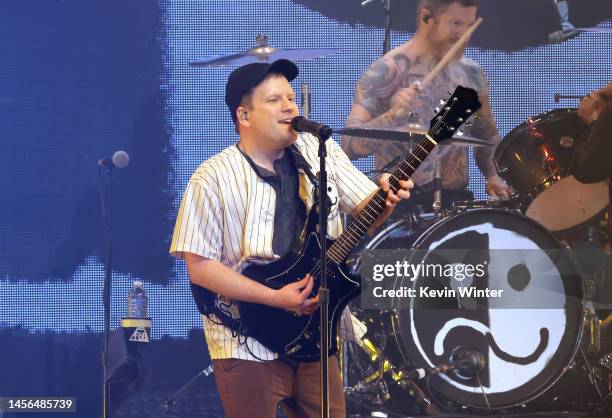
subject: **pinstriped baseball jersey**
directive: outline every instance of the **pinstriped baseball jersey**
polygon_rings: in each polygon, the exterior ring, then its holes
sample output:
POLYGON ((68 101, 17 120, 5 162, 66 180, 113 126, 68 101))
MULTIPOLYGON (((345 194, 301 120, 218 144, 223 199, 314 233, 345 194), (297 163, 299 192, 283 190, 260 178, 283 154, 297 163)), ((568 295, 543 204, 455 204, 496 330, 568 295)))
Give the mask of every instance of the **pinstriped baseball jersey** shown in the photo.
MULTIPOLYGON (((265 263, 280 258, 271 250, 274 227, 275 193, 267 182, 260 178, 235 144, 200 165, 192 175, 183 195, 175 226, 170 253, 180 259, 186 251, 206 258, 216 260, 241 273, 249 263, 265 263)), ((378 187, 351 164, 348 158, 336 143, 331 140, 326 142, 329 195, 331 202, 327 233, 334 239, 342 233, 341 211, 350 212, 378 187)), ((254 360, 270 360, 276 358, 275 354, 251 338, 246 339, 217 322, 214 317, 203 316, 207 344, 212 359, 231 358, 254 360)), ((316 174, 319 168, 318 149, 318 139, 308 134, 300 134, 295 145, 316 174)), ((299 196, 310 210, 314 197, 314 187, 303 170, 299 169, 299 196)), ((231 301, 220 297, 217 303, 235 316, 239 315, 231 301)))

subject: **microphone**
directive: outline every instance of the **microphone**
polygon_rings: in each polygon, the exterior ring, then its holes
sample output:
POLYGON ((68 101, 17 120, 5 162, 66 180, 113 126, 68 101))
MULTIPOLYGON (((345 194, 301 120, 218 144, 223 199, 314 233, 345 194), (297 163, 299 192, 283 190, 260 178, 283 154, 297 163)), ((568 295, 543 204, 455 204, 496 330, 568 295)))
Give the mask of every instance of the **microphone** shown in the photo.
POLYGON ((431 368, 420 368, 414 369, 407 371, 403 371, 405 377, 411 380, 416 381, 420 380, 424 378, 429 375, 436 375, 441 373, 444 374, 452 368, 448 365, 443 363, 431 368))
POLYGON ((580 34, 580 31, 571 29, 567 29, 563 30, 557 31, 549 34, 548 38, 549 44, 559 44, 565 41, 572 39, 576 37, 580 34))
POLYGON ((303 132, 310 133, 322 139, 328 139, 332 135, 333 131, 329 126, 312 121, 301 116, 295 116, 291 121, 291 126, 295 131, 299 132, 303 132))
POLYGON ((110 168, 122 168, 126 167, 129 163, 129 156, 124 150, 119 150, 114 153, 111 158, 100 159, 97 164, 102 167, 103 166, 110 168))
POLYGON ((471 378, 476 376, 484 369, 486 361, 484 357, 480 352, 473 350, 469 350, 459 347, 454 350, 448 364, 443 363, 439 364, 432 368, 419 368, 406 371, 402 370, 404 376, 408 379, 416 381, 423 379, 429 375, 446 374, 450 371, 455 371, 455 373, 461 373, 463 377, 467 377, 471 378))
POLYGON ((484 369, 486 361, 485 360, 484 355, 477 351, 466 349, 462 347, 457 347, 451 356, 449 368, 463 375, 462 377, 467 377, 471 378, 476 376, 484 369))

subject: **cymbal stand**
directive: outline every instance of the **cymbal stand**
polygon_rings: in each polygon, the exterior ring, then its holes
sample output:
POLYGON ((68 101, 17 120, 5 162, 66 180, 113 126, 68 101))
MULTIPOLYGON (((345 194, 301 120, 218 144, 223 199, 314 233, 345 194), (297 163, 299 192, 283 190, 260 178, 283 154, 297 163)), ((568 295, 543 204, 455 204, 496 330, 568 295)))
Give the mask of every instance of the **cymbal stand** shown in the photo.
POLYGON ((385 12, 385 27, 384 38, 383 51, 383 55, 390 51, 390 41, 391 29, 392 17, 391 12, 392 0, 383 0, 383 4, 385 12))

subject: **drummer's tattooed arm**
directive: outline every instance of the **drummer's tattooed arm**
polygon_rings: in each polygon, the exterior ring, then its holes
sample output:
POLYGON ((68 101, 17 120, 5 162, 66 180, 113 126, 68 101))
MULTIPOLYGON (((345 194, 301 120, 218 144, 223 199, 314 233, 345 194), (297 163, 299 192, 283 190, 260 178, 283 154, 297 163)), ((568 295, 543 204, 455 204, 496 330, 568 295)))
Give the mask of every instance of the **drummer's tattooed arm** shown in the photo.
MULTIPOLYGON (((409 109, 390 108, 391 98, 399 90, 410 85, 413 80, 422 78, 422 74, 415 74, 411 72, 412 63, 409 57, 404 54, 397 54, 391 57, 386 56, 374 62, 362 76, 356 86, 352 109, 346 122, 347 128, 356 126, 368 128, 391 128, 397 126, 401 120, 405 121, 409 116, 409 109)), ((373 141, 344 135, 342 139, 342 146, 344 150, 351 159, 362 157, 374 153, 381 145, 373 141)))
POLYGON ((493 161, 493 156, 496 145, 500 142, 500 138, 491 109, 489 95, 488 82, 483 70, 479 67, 474 66, 469 69, 473 77, 479 79, 475 86, 484 86, 480 91, 479 99, 483 106, 477 114, 477 118, 474 119, 471 134, 476 137, 488 140, 492 143, 492 147, 476 147, 474 153, 476 162, 480 170, 486 178, 496 175, 496 170, 493 161))

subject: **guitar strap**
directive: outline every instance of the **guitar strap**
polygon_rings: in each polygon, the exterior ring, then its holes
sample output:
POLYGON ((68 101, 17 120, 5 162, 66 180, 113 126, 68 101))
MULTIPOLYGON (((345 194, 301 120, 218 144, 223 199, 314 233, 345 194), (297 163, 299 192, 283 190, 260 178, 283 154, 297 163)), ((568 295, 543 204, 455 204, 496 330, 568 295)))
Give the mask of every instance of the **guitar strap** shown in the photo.
MULTIPOLYGON (((318 173, 315 175, 311 166, 306 160, 301 153, 295 144, 291 144, 288 148, 291 152, 293 154, 296 165, 298 172, 304 172, 314 187, 313 194, 313 200, 315 205, 317 204, 319 195, 317 190, 319 186, 318 173)), ((335 202, 328 196, 327 203, 329 212, 335 202)))
POLYGON ((312 171, 312 167, 310 165, 303 156, 295 144, 291 144, 288 148, 294 157, 294 158, 298 172, 303 171, 314 186, 318 188, 319 182, 316 176, 312 171))

